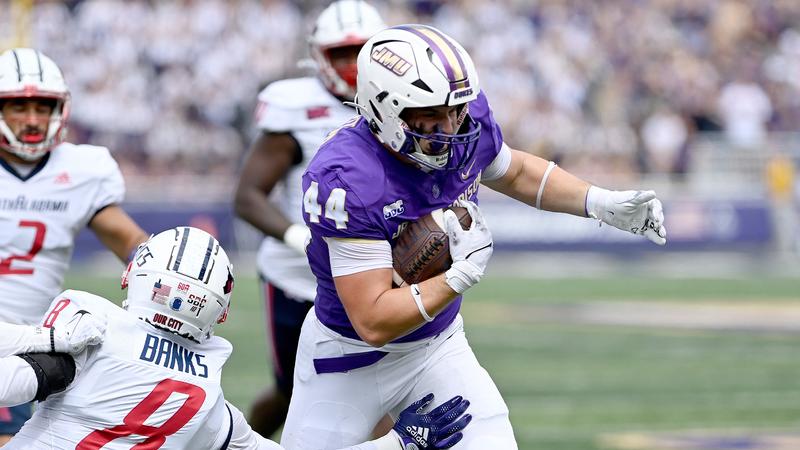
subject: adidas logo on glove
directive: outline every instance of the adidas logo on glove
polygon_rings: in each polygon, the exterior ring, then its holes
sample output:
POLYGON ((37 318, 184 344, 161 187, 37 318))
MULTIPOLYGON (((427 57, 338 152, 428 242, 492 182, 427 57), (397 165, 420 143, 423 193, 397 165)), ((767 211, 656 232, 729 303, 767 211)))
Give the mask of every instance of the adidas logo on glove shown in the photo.
POLYGON ((426 449, 428 445, 429 428, 425 428, 416 426, 406 426, 406 430, 416 443, 412 442, 406 442, 404 450, 413 450, 426 449))

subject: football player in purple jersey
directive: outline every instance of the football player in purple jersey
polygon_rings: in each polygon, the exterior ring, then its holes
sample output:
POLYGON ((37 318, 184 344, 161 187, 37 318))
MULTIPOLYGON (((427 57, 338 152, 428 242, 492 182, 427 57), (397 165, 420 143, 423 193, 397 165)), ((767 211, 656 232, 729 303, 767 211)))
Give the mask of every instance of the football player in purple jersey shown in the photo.
POLYGON ((435 28, 419 25, 404 25, 383 30, 371 38, 359 52, 356 105, 361 114, 327 137, 303 177, 303 216, 312 233, 306 252, 318 285, 315 306, 303 325, 296 364, 294 390, 281 444, 287 449, 334 448, 366 439, 373 423, 386 411, 394 415, 427 391, 445 398, 462 392, 472 402, 473 423, 456 449, 517 449, 506 405, 490 376, 479 364, 467 342, 459 312, 463 292, 480 281, 492 253, 492 238, 476 202, 481 183, 536 208, 593 218, 664 245, 666 238, 661 204, 652 191, 611 191, 593 186, 537 156, 510 148, 504 141, 469 55, 456 41, 435 28), (453 211, 444 212, 444 228, 448 235, 453 264, 446 272, 410 286, 393 284, 391 247, 406 224, 435 210, 453 205, 466 206, 472 218, 471 228, 463 231, 453 211))
MULTIPOLYGON (((284 423, 291 395, 295 356, 302 323, 315 298, 316 284, 305 254, 305 244, 308 232, 301 215, 302 192, 301 187, 302 174, 327 134, 357 113, 353 107, 344 105, 342 101, 353 101, 356 87, 356 59, 361 46, 376 32, 386 27, 377 10, 363 0, 339 0, 332 3, 320 13, 309 39, 310 53, 316 65, 316 76, 286 79, 271 83, 258 95, 259 103, 255 119, 259 132, 243 165, 235 198, 236 213, 266 236, 258 250, 257 265, 264 295, 274 385, 260 393, 251 406, 249 420, 255 430, 266 436, 274 434, 284 423)), ((384 421, 379 434, 391 427, 391 421, 384 421)))

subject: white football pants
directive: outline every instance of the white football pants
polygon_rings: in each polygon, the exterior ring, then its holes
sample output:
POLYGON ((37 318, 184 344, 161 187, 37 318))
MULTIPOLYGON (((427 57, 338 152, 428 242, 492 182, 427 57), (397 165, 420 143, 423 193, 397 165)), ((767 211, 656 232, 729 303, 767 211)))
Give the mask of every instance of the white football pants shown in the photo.
POLYGON ((517 449, 506 405, 490 376, 478 362, 468 344, 463 329, 463 321, 460 314, 449 327, 437 336, 409 343, 390 344, 380 349, 390 353, 372 365, 344 372, 316 374, 313 358, 327 358, 376 350, 363 342, 343 337, 321 324, 311 309, 304 321, 298 348, 294 378, 294 389, 286 422, 283 430, 281 444, 286 450, 329 450, 357 444, 369 439, 371 431, 382 416, 388 411, 395 419, 406 406, 432 392, 436 395, 432 405, 437 405, 459 394, 471 402, 467 412, 473 415, 473 420, 464 432, 464 439, 452 449, 457 450, 517 449))

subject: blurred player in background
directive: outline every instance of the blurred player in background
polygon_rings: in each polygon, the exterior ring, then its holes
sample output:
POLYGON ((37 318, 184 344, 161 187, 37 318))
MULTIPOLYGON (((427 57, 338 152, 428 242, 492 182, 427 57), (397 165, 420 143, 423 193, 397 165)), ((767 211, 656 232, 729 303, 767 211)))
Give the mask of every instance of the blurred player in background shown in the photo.
MULTIPOLYGON (((88 315, 108 324, 103 343, 72 356, 54 353, 27 353, 18 358, 20 365, 28 364, 32 370, 22 371, 13 383, 11 397, 28 396, 41 402, 33 416, 6 446, 12 449, 127 449, 134 448, 165 449, 280 449, 279 445, 253 432, 240 412, 225 400, 220 384, 223 366, 232 352, 231 343, 213 333, 216 324, 224 322, 227 316, 234 282, 231 262, 217 240, 204 231, 189 226, 163 231, 140 246, 123 277, 123 287, 129 289, 124 309, 104 298, 82 291, 67 290, 55 297, 40 324, 55 330, 73 330, 76 322, 92 320, 88 315)), ((468 401, 455 397, 429 413, 421 412, 433 398, 431 394, 404 412, 396 428, 380 439, 355 446, 353 450, 405 450, 408 443, 431 449, 448 448, 458 442, 471 417, 463 414, 469 405, 468 401), (428 430, 418 436, 412 431, 423 428, 428 430)), ((75 335, 75 341, 60 350, 76 350, 81 340, 75 335)), ((35 333, 27 337, 35 342, 40 340, 35 333)))
MULTIPOLYGON (((0 292, 0 322, 19 324, 34 324, 39 320, 52 299, 60 290, 72 253, 75 237, 87 224, 103 244, 123 261, 148 236, 120 207, 124 194, 124 183, 118 166, 106 148, 62 142, 69 113, 70 95, 60 70, 50 58, 33 49, 17 48, 0 54, 0 191, 0 292)), ((0 445, 18 430, 31 413, 30 404, 9 409, 0 409, 0 445)))
POLYGON ((364 45, 358 56, 357 102, 360 115, 338 129, 324 142, 303 176, 304 216, 313 236, 306 250, 318 285, 315 307, 303 325, 298 351, 294 390, 281 442, 287 449, 336 448, 368 437, 371 424, 387 411, 397 412, 425 391, 445 396, 466 391, 473 404, 474 421, 458 447, 473 450, 517 448, 506 405, 491 377, 479 364, 467 342, 459 313, 462 293, 480 281, 492 253, 492 236, 475 202, 481 183, 534 207, 596 219, 663 245, 666 241, 661 204, 652 191, 608 191, 589 184, 537 156, 508 147, 493 116, 470 56, 458 43, 435 28, 419 25, 404 25, 380 31, 364 45), (393 287, 392 245, 405 225, 428 213, 455 204, 465 206, 473 219, 471 228, 463 231, 453 211, 444 212, 444 226, 449 238, 452 267, 443 273, 411 286, 393 287))
POLYGON ((302 204, 301 175, 327 134, 356 114, 352 107, 343 105, 343 101, 353 101, 356 87, 356 58, 361 47, 374 33, 386 27, 376 9, 362 0, 340 0, 329 5, 319 16, 309 40, 311 56, 316 64, 317 76, 282 80, 270 84, 260 93, 256 121, 260 133, 244 163, 235 198, 236 213, 267 236, 260 247, 257 263, 266 302, 275 386, 263 392, 256 400, 251 409, 250 422, 259 433, 269 436, 279 429, 285 419, 291 393, 296 350, 302 324, 316 294, 316 282, 308 266, 305 249, 308 230, 301 217, 302 204))

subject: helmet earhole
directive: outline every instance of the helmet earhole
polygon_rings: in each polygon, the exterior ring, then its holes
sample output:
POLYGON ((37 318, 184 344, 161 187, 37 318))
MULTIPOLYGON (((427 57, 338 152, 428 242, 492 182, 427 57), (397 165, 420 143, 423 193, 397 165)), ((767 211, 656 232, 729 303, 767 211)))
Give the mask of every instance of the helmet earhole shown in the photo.
POLYGON ((383 120, 382 116, 372 101, 370 101, 369 104, 372 110, 373 114, 378 121, 383 122, 383 120))
POLYGON ((372 119, 369 123, 369 127, 372 132, 378 134, 376 133, 380 133, 380 129, 376 122, 373 120, 372 119))

